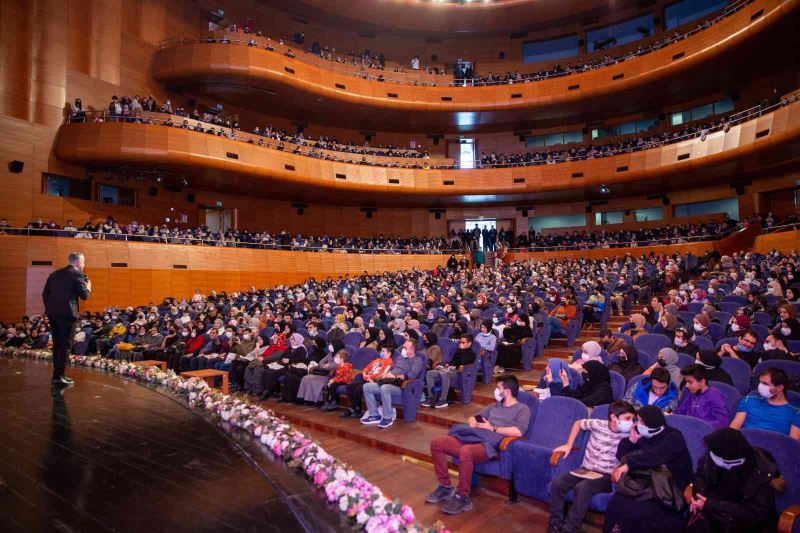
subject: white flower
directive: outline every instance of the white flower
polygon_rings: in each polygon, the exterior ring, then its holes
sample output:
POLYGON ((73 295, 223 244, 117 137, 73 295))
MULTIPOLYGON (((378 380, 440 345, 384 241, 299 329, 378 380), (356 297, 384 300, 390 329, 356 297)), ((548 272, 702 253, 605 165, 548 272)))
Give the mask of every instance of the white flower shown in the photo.
POLYGON ((366 523, 369 519, 370 518, 364 511, 358 513, 356 518, 357 522, 357 523, 362 525, 366 523))

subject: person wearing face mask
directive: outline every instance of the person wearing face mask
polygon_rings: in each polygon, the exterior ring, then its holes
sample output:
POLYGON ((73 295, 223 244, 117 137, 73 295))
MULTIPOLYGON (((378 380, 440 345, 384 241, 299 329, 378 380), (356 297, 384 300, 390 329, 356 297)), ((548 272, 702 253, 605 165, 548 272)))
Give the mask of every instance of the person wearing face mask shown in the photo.
POLYGON ((573 425, 566 443, 554 449, 553 454, 565 458, 571 453, 577 439, 583 430, 589 433, 588 441, 582 462, 579 468, 570 472, 564 472, 553 480, 550 498, 550 513, 548 530, 566 533, 576 533, 580 531, 592 497, 596 494, 612 492, 611 474, 618 465, 618 460, 616 454, 619 442, 630 434, 637 413, 631 404, 623 401, 615 401, 609 407, 607 420, 593 419, 584 419, 576 421, 573 425), (572 505, 568 513, 565 513, 566 496, 569 491, 573 492, 572 505))
POLYGON ((281 355, 278 360, 265 366, 262 378, 262 392, 260 400, 264 401, 270 398, 274 390, 277 386, 279 377, 284 376, 288 371, 289 365, 306 364, 308 356, 308 351, 304 344, 304 339, 302 335, 298 333, 293 333, 289 339, 289 349, 281 355))
POLYGON ((451 381, 458 379, 458 375, 459 367, 475 363, 476 354, 472 347, 473 343, 473 336, 469 333, 460 335, 458 348, 448 363, 441 358, 431 370, 426 371, 426 400, 421 405, 425 407, 444 408, 448 407, 447 399, 450 388, 451 381), (437 381, 441 382, 441 391, 437 393, 432 392, 437 381))
POLYGON ((641 313, 635 313, 631 315, 629 322, 631 326, 627 331, 623 332, 627 334, 634 340, 640 336, 647 334, 648 332, 646 328, 646 319, 641 313))
POLYGON ((596 322, 599 326, 600 317, 604 310, 606 304, 605 297, 602 293, 602 287, 595 287, 590 295, 582 307, 583 313, 583 320, 582 327, 588 327, 590 330, 596 322))
POLYGON ((693 331, 692 341, 693 340, 698 337, 703 337, 709 340, 712 340, 710 329, 709 330, 711 321, 705 313, 700 313, 694 316, 692 327, 693 331))
POLYGON ((649 375, 657 368, 664 368, 670 375, 672 383, 679 388, 682 382, 682 377, 680 373, 680 368, 677 366, 679 359, 677 352, 671 348, 662 348, 658 353, 655 363, 648 368, 643 374, 645 375, 649 375))
POLYGON ((741 337, 744 331, 749 330, 751 323, 751 319, 746 315, 744 307, 739 307, 736 312, 729 322, 727 332, 730 336, 741 337))
MULTIPOLYGON (((661 410, 654 406, 645 406, 637 411, 637 421, 627 438, 620 441, 617 451, 617 457, 621 464, 611 474, 612 482, 619 483, 621 478, 631 471, 646 471, 665 466, 669 471, 673 480, 682 492, 692 479, 692 460, 683 434, 678 430, 667 425, 665 416, 661 410)), ((617 490, 608 502, 603 530, 606 533, 659 533, 667 531, 682 531, 685 524, 683 513, 674 511, 664 506, 655 499, 644 500, 639 497, 626 496, 617 490)))
MULTIPOLYGON (((577 315, 577 307, 574 300, 562 300, 561 303, 551 310, 545 324, 550 326, 550 336, 556 335, 562 337, 566 336, 566 329, 570 321, 574 319, 577 315)), ((549 336, 546 342, 549 342, 549 336)))
POLYGON ((378 350, 380 341, 379 334, 380 330, 375 327, 370 327, 365 331, 364 338, 360 344, 361 349, 362 348, 366 347, 378 350))
POLYGON ((497 347, 498 353, 495 370, 500 371, 506 368, 519 368, 522 358, 522 346, 527 338, 532 337, 532 332, 527 315, 519 314, 514 322, 511 326, 504 329, 503 336, 503 340, 497 347))
POLYGON ((788 376, 784 370, 776 368, 767 368, 759 375, 758 393, 745 396, 740 402, 730 427, 736 429, 747 429, 751 428, 768 430, 788 435, 796 440, 800 440, 800 406, 789 403, 786 397, 786 387, 789 381, 788 376))
POLYGON ((702 366, 705 370, 707 380, 721 382, 733 386, 733 381, 731 377, 725 370, 721 368, 722 359, 714 350, 702 350, 696 353, 695 364, 702 366))
POLYGON ((624 316, 624 305, 625 299, 631 297, 631 286, 625 274, 621 274, 617 283, 617 286, 613 288, 613 293, 610 297, 611 303, 616 307, 618 316, 624 316))
POLYGON ((684 390, 674 414, 690 416, 704 420, 717 429, 727 427, 730 420, 730 415, 724 398, 719 390, 709 386, 705 368, 697 364, 692 364, 682 368, 681 373, 684 377, 684 390))
MULTIPOLYGON (((334 356, 345 349, 342 341, 336 340, 328 345, 318 336, 314 341, 316 347, 312 352, 306 375, 302 375, 296 394, 296 404, 303 401, 308 405, 322 406, 323 401, 323 392, 328 381, 330 372, 334 369, 334 356)), ((291 395, 287 395, 287 401, 291 401, 291 395)), ((287 382, 290 379, 287 374, 287 382)), ((284 388, 288 387, 285 382, 284 388)))
POLYGON ((723 357, 728 356, 744 360, 754 369, 761 357, 761 352, 757 349, 758 343, 758 338, 756 334, 750 330, 743 331, 738 343, 735 347, 727 343, 721 344, 718 354, 723 357))
POLYGON ((698 346, 690 340, 691 335, 687 329, 683 327, 679 327, 675 329, 673 342, 674 344, 674 350, 679 353, 682 353, 694 356, 698 350, 698 346))
POLYGON ((393 399, 401 398, 402 392, 401 386, 404 381, 419 379, 424 375, 426 363, 422 357, 416 353, 416 342, 409 340, 402 345, 400 356, 392 365, 379 381, 373 381, 364 385, 363 392, 367 407, 367 412, 361 419, 361 423, 367 425, 377 424, 381 428, 387 428, 392 425, 396 416, 396 410, 392 407, 393 399), (378 397, 380 397, 380 411, 378 404, 378 397))
POLYGON ((772 360, 780 360, 799 361, 798 354, 792 353, 789 351, 786 345, 786 338, 779 331, 773 330, 767 337, 763 345, 764 350, 761 354, 761 361, 772 360))
POLYGON ((686 531, 690 533, 724 532, 729 533, 764 533, 775 531, 777 527, 777 516, 775 505, 776 490, 780 488, 780 473, 773 457, 764 449, 752 447, 738 430, 725 427, 704 437, 707 452, 699 461, 689 501, 690 507, 690 518, 686 531))
POLYGON ((498 456, 498 447, 506 436, 521 437, 527 433, 531 418, 530 408, 524 403, 518 401, 519 383, 516 377, 511 375, 504 375, 497 378, 494 394, 497 403, 487 407, 474 416, 470 417, 467 424, 455 424, 446 436, 434 438, 430 444, 430 449, 438 485, 436 489, 426 497, 426 502, 433 504, 445 502, 442 511, 447 514, 457 514, 472 510, 473 505, 470 498, 471 483, 474 465, 486 462, 498 456), (459 458, 457 487, 452 487, 448 467, 448 456, 459 458))
POLYGON ((338 409, 338 398, 337 389, 341 386, 347 386, 352 382, 353 376, 353 371, 352 364, 348 362, 349 356, 345 350, 341 350, 334 355, 333 369, 331 369, 324 390, 324 395, 327 399, 320 409, 324 411, 330 411, 338 409))
POLYGON ((614 371, 622 375, 627 382, 634 377, 642 373, 644 369, 639 362, 639 354, 637 349, 633 346, 626 345, 618 350, 617 356, 617 360, 610 365, 609 370, 614 371))
MULTIPOLYGON (((562 384, 561 395, 574 398, 582 402, 588 407, 594 407, 598 405, 607 404, 613 402, 613 394, 610 382, 610 376, 608 368, 600 361, 589 360, 582 365, 582 381, 577 387, 573 388, 570 385, 570 377, 569 372, 562 368, 559 374, 560 380, 562 384)), ((557 394, 557 389, 551 388, 552 393, 557 394)))
POLYGON ((361 419, 364 414, 361 408, 362 402, 364 398, 364 388, 367 384, 379 382, 384 377, 391 367, 393 363, 392 357, 394 346, 388 344, 381 347, 378 357, 374 359, 364 367, 362 373, 355 377, 346 389, 350 407, 339 416, 345 418, 356 418, 361 419))

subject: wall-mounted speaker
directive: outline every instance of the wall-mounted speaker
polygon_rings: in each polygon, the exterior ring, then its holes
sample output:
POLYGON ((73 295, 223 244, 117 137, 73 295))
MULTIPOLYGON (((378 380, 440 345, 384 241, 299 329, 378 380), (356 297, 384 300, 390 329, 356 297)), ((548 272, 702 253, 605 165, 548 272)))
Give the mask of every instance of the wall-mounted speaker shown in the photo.
POLYGON ((189 193, 186 198, 188 203, 194 203, 195 201, 195 194, 193 193, 189 193))
POLYGON ((8 163, 8 166, 9 172, 14 173, 20 173, 23 171, 24 165, 24 161, 14 160, 8 163))
POLYGON ((592 213, 592 207, 591 205, 587 205, 585 209, 585 212, 588 213, 592 213))
POLYGON ((662 199, 662 205, 667 206, 671 205, 670 204, 670 200, 668 196, 664 195, 662 199))
POLYGON ((158 191, 157 187, 150 187, 148 190, 148 195, 151 196, 156 196, 158 191))

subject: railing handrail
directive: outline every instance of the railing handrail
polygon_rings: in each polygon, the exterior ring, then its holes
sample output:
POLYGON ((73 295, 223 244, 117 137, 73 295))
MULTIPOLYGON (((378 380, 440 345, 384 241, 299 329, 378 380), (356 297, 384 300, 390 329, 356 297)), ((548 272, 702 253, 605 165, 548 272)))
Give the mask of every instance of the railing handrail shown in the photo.
POLYGON ((75 230, 66 230, 62 228, 34 228, 0 227, 0 234, 31 236, 47 236, 69 238, 78 238, 77 234, 88 234, 92 236, 92 240, 115 240, 161 244, 191 245, 198 244, 213 246, 241 248, 252 248, 276 250, 319 252, 372 253, 407 254, 418 254, 425 255, 462 253, 463 249, 457 248, 374 248, 313 245, 283 245, 276 243, 269 243, 240 241, 228 239, 201 238, 166 235, 145 235, 82 230, 80 227, 75 230), (59 235, 55 232, 69 233, 73 235, 59 235))
MULTIPOLYGON (((795 102, 800 98, 800 91, 791 93, 776 103, 766 107, 757 105, 731 116, 729 120, 708 128, 663 140, 646 140, 642 145, 616 148, 597 154, 590 154, 574 156, 556 156, 534 161, 524 161, 512 163, 483 164, 478 160, 473 160, 473 169, 465 168, 459 164, 449 165, 438 165, 428 163, 435 158, 403 157, 396 158, 415 162, 406 164, 395 162, 375 162, 363 159, 367 154, 358 154, 363 156, 361 160, 336 157, 324 157, 322 150, 345 154, 351 153, 325 149, 309 148, 305 145, 296 145, 288 141, 276 140, 262 135, 252 134, 264 143, 247 142, 253 139, 242 134, 241 130, 232 130, 226 134, 223 126, 183 117, 187 120, 192 120, 222 133, 225 138, 231 139, 268 148, 282 150, 278 146, 287 143, 298 148, 299 155, 353 164, 363 164, 391 168, 407 168, 445 170, 465 170, 520 167, 554 164, 595 159, 647 150, 660 146, 674 144, 720 131, 795 102), (305 153, 301 146, 306 147, 305 153)), ((168 121, 150 117, 107 115, 107 110, 101 111, 83 111, 87 117, 101 118, 105 121, 118 122, 133 122, 140 123, 145 119, 157 125, 168 121)), ((69 117, 66 122, 77 123, 89 122, 83 117, 69 117)), ((173 122, 172 127, 183 129, 181 125, 173 122)), ((193 131, 191 124, 186 130, 193 131)), ((371 156, 378 158, 389 156, 371 156)), ((204 130, 202 134, 210 134, 204 130)))
POLYGON ((800 227, 800 221, 787 224, 783 224, 775 226, 763 227, 761 229, 761 234, 766 234, 790 229, 794 230, 800 227))
POLYGON ((692 236, 681 236, 613 243, 607 248, 603 245, 566 245, 544 246, 534 246, 510 248, 505 251, 513 253, 536 252, 561 251, 577 251, 599 249, 609 249, 632 248, 647 246, 652 246, 686 244, 692 242, 700 242, 720 240, 744 228, 743 224, 739 224, 718 234, 708 234, 692 236), (680 240, 684 242, 675 242, 680 240), (635 245, 631 245, 633 241, 635 245))
MULTIPOLYGON (((320 67, 326 70, 371 80, 395 83, 430 86, 465 87, 500 85, 505 85, 535 81, 575 74, 608 66, 628 60, 633 57, 639 57, 659 49, 666 47, 702 31, 743 8, 756 0, 739 0, 726 7, 714 17, 676 37, 664 41, 654 42, 641 50, 631 51, 612 59, 595 64, 585 65, 579 70, 543 74, 529 73, 522 75, 533 77, 521 80, 504 80, 487 82, 481 81, 475 82, 475 78, 466 78, 454 79, 446 84, 425 81, 419 82, 385 77, 383 74, 377 75, 370 75, 368 68, 361 67, 358 72, 337 68, 326 63, 336 64, 336 61, 325 59, 308 51, 296 49, 265 36, 257 36, 253 33, 247 34, 247 40, 226 38, 229 42, 224 44, 247 45, 251 39, 257 42, 259 47, 264 44, 261 40, 266 38, 268 43, 272 46, 272 50, 286 55, 291 54, 291 58, 320 67), (300 52, 320 58, 321 62, 312 61, 298 54, 300 52)), ((178 43, 182 45, 187 44, 206 43, 207 39, 179 37, 173 37, 159 42, 159 49, 178 43)), ((384 69, 379 72, 389 72, 384 69)))

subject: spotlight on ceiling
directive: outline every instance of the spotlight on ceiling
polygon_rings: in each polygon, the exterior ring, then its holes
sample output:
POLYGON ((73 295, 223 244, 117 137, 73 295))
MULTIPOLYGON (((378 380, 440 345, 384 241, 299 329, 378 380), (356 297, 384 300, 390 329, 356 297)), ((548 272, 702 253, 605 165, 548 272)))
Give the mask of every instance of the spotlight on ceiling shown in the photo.
POLYGON ((610 188, 606 185, 601 185, 599 189, 599 191, 600 193, 605 195, 610 193, 610 188))

